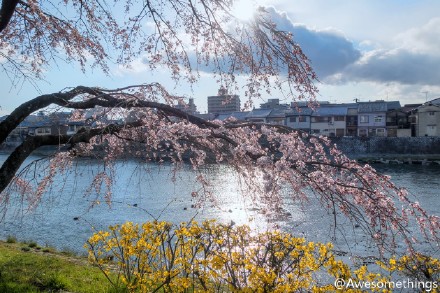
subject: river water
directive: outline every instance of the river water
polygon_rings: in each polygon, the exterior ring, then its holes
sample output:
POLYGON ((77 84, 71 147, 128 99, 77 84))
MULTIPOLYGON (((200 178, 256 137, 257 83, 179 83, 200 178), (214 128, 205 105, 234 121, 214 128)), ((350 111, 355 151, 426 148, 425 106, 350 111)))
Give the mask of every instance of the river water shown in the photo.
MULTIPOLYGON (((336 248, 351 253, 374 255, 377 251, 375 246, 368 242, 368 237, 348 222, 340 221, 338 233, 345 236, 333 239, 335 231, 332 226, 332 217, 313 199, 306 203, 286 201, 285 206, 286 212, 278 217, 269 219, 258 212, 260 207, 248 197, 243 197, 240 191, 244 189, 233 170, 227 166, 212 165, 203 170, 203 174, 210 179, 212 191, 217 201, 212 203, 208 198, 202 208, 194 208, 195 200, 190 193, 201 187, 195 180, 196 173, 188 166, 183 166, 179 173, 174 173, 170 164, 143 163, 135 160, 116 163, 114 173, 117 180, 112 187, 112 205, 106 204, 102 198, 97 199, 93 192, 86 196, 87 190, 94 175, 103 170, 102 162, 90 159, 80 159, 75 161, 74 168, 65 175, 56 177, 54 185, 45 193, 37 207, 31 210, 19 198, 12 199, 4 218, 0 221, 0 238, 14 236, 21 240, 32 240, 40 244, 82 253, 84 244, 94 231, 105 229, 110 225, 119 224, 126 221, 141 222, 157 219, 177 223, 191 220, 216 219, 221 222, 228 223, 247 224, 257 231, 264 231, 274 227, 278 227, 295 235, 305 236, 308 240, 326 242, 332 240, 336 248)), ((432 214, 440 215, 440 166, 404 165, 376 165, 378 170, 391 176, 397 185, 407 188, 415 199, 432 214)), ((437 254, 439 249, 430 247, 430 253, 437 254)), ((0 162, 6 159, 6 155, 0 155, 0 162)), ((40 158, 35 156, 29 158, 27 162, 40 158)), ((37 170, 32 176, 41 176, 37 170)))

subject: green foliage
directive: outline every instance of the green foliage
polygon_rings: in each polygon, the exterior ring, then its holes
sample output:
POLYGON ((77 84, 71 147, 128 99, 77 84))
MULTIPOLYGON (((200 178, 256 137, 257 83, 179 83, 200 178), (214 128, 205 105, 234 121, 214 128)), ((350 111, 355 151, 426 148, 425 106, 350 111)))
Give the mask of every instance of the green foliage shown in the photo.
MULTIPOLYGON (((68 257, 59 253, 48 252, 44 253, 37 249, 38 245, 33 249, 28 246, 21 247, 22 244, 13 244, 4 242, 0 242, 0 292, 57 292, 61 291, 76 292, 122 292, 120 288, 112 288, 100 271, 96 268, 90 266, 85 259, 76 257, 68 257), (21 251, 25 249, 28 251, 21 251)), ((115 278, 111 273, 109 278, 115 278)))
POLYGON ((30 242, 29 242, 28 246, 31 248, 36 248, 37 247, 37 243, 32 241, 30 242))
POLYGON ((13 236, 8 236, 6 240, 7 243, 15 243, 17 242, 17 238, 13 236))

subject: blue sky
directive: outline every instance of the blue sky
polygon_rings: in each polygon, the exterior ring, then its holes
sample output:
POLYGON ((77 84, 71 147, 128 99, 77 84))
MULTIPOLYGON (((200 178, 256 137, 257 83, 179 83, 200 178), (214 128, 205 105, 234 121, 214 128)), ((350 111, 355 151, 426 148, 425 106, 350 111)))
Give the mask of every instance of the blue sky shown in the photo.
MULTIPOLYGON (((264 5, 278 24, 284 29, 292 31, 297 41, 312 60, 312 64, 318 74, 320 81, 318 85, 320 91, 318 99, 334 102, 351 102, 356 98, 364 101, 380 99, 389 100, 400 100, 402 104, 424 102, 426 98, 431 99, 440 97, 440 10, 440 0, 358 0, 354 1, 340 0, 242 0, 235 11, 238 16, 245 18, 254 5, 264 5)), ((82 74, 78 65, 61 63, 47 70, 44 81, 38 82, 39 91, 27 83, 15 88, 11 88, 11 82, 1 71, 0 75, 0 114, 7 114, 21 103, 42 93, 58 92, 64 88, 78 85, 97 86, 112 88, 133 84, 158 81, 168 84, 172 84, 166 72, 158 72, 151 74, 141 60, 134 60, 131 70, 111 65, 111 75, 107 76, 97 69, 82 74)), ((171 91, 176 94, 195 98, 195 102, 201 112, 207 111, 206 96, 215 94, 218 86, 208 73, 202 75, 200 83, 195 85, 192 90, 186 85, 172 87, 171 91)), ((277 98, 276 95, 262 98, 277 98)), ((257 105, 263 101, 255 101, 257 105)))

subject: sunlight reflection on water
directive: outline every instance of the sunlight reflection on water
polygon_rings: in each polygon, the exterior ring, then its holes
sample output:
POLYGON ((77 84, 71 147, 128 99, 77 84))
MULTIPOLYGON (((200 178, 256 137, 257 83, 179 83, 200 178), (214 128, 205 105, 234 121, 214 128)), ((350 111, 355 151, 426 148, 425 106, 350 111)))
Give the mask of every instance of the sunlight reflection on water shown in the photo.
MULTIPOLYGON (((96 160, 80 159, 75 162, 75 168, 64 176, 58 176, 55 184, 44 196, 43 200, 34 211, 26 212, 19 201, 12 202, 4 220, 0 224, 0 236, 4 238, 13 234, 20 240, 31 240, 63 249, 67 248, 82 253, 82 246, 95 229, 100 230, 126 221, 141 222, 157 219, 177 223, 194 218, 199 221, 206 219, 215 219, 224 223, 249 224, 253 230, 261 232, 276 226, 297 236, 305 237, 309 240, 326 242, 331 241, 335 231, 332 227, 333 217, 312 197, 309 202, 300 203, 287 200, 285 204, 285 213, 279 217, 268 219, 259 212, 260 208, 252 198, 241 196, 241 191, 246 191, 232 168, 222 165, 207 166, 202 173, 209 178, 211 191, 215 196, 215 201, 205 200, 201 209, 196 209, 197 199, 192 197, 191 193, 200 189, 201 185, 195 180, 196 173, 187 165, 182 166, 181 172, 173 173, 170 164, 143 163, 138 161, 118 162, 115 167, 114 175, 117 180, 112 187, 112 205, 107 205, 102 198, 96 198, 93 193, 85 195, 90 183, 91 178, 103 169, 102 163, 96 160), (101 203, 92 205, 97 199, 101 203)), ((439 206, 439 183, 440 167, 420 166, 387 166, 381 165, 376 167, 382 172, 392 175, 396 185, 407 187, 429 212, 438 214, 439 206)), ((340 238, 335 243, 336 249, 349 250, 355 253, 374 254, 375 246, 367 241, 367 236, 345 219, 338 218, 339 228, 344 230, 345 238, 340 238)), ((0 161, 5 158, 0 155, 0 161)))

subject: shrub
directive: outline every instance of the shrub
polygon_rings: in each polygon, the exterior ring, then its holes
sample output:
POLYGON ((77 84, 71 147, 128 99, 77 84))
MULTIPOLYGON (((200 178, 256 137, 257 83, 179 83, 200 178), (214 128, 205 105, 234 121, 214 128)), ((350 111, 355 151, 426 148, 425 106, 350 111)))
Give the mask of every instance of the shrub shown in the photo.
MULTIPOLYGON (((185 223, 175 226, 167 222, 153 221, 140 225, 129 222, 122 225, 110 226, 109 231, 99 231, 90 238, 85 246, 89 253, 89 260, 100 268, 110 282, 109 273, 109 261, 115 261, 119 270, 120 280, 130 291, 143 292, 207 292, 336 292, 341 291, 362 292, 361 282, 383 285, 369 288, 373 291, 390 292, 394 289, 392 279, 394 274, 400 274, 421 281, 427 281, 435 287, 429 288, 436 290, 439 283, 440 271, 440 260, 416 253, 399 258, 392 258, 387 262, 378 262, 377 272, 369 272, 365 265, 354 270, 334 256, 331 244, 313 243, 286 233, 275 231, 253 234, 248 226, 221 225, 213 221, 205 221, 200 226, 197 222, 185 223), (335 279, 342 279, 344 284, 354 284, 350 287, 335 288, 335 279)), ((117 288, 118 283, 111 283, 117 288)))
POLYGON ((17 242, 17 238, 13 236, 8 236, 6 240, 7 243, 15 243, 17 242))
POLYGON ((32 241, 33 242, 31 242, 27 245, 31 248, 36 248, 37 247, 37 243, 32 241))
POLYGON ((218 224, 212 221, 207 221, 200 225, 195 222, 174 227, 168 222, 146 222, 140 226, 129 222, 119 226, 111 226, 109 231, 98 231, 86 243, 89 253, 89 260, 100 268, 107 275, 109 254, 114 257, 122 276, 121 280, 130 290, 148 292, 160 289, 166 292, 181 291, 235 291, 294 292, 304 290, 317 290, 326 291, 334 289, 333 285, 321 284, 317 281, 327 278, 332 284, 336 276, 352 277, 349 267, 336 259, 331 251, 332 245, 308 242, 303 238, 293 237, 289 234, 276 231, 253 235, 247 226, 235 226, 218 224))
POLYGON ((438 259, 418 253, 416 253, 410 256, 405 255, 400 258, 391 258, 388 263, 380 262, 381 267, 387 271, 391 273, 396 273, 412 279, 424 282, 436 282, 437 285, 440 285, 440 263, 439 259, 438 259))

